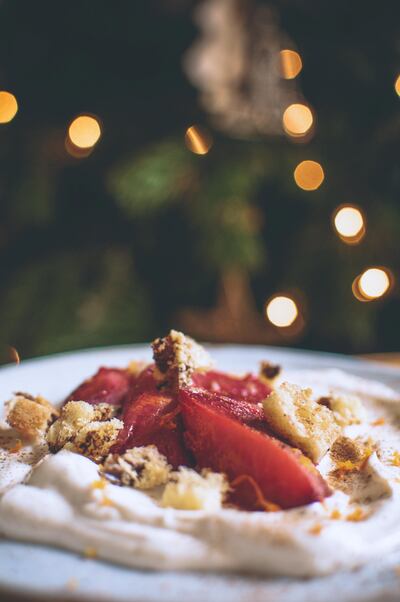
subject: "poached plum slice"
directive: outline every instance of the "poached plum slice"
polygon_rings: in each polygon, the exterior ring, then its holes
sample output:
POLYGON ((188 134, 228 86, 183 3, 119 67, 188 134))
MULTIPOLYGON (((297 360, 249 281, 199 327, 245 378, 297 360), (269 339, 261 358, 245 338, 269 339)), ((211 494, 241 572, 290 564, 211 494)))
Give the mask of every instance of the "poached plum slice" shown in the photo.
POLYGON ((150 390, 144 391, 140 387, 124 406, 122 417, 124 425, 115 444, 111 451, 115 453, 122 453, 126 450, 137 446, 156 445, 160 453, 164 454, 171 465, 175 468, 181 465, 192 465, 192 460, 190 455, 186 450, 184 446, 182 421, 180 415, 180 408, 176 400, 171 396, 158 391, 150 384, 150 390))
POLYGON ((128 370, 122 369, 101 367, 98 372, 78 386, 66 399, 65 403, 69 401, 84 401, 91 404, 106 403, 117 406, 122 405, 126 399, 130 391, 132 381, 132 377, 128 370))
POLYGON ((252 374, 248 374, 243 377, 239 377, 225 373, 216 371, 199 372, 192 374, 192 382, 195 386, 204 388, 209 391, 223 395, 239 401, 245 401, 251 403, 258 403, 262 401, 271 393, 272 389, 258 377, 252 374))
MULTIPOLYGON (((249 509, 249 490, 244 487, 246 481, 253 483, 254 487, 265 502, 265 508, 270 502, 284 509, 296 507, 322 500, 331 493, 329 488, 315 467, 300 451, 289 446, 269 435, 240 422, 214 405, 206 403, 189 389, 181 389, 180 394, 180 402, 185 431, 185 442, 193 453, 199 467, 225 473, 234 488, 235 482, 241 485, 234 492, 235 501, 242 507, 249 509)), ((263 507, 258 503, 258 510, 263 507)))

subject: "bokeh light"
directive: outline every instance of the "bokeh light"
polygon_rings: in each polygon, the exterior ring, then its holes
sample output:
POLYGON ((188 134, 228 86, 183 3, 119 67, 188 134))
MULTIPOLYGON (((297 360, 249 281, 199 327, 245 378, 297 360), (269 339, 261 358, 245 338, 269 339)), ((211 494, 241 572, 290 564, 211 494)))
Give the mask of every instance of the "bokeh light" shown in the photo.
POLYGON ((375 299, 383 296, 388 290, 390 286, 390 279, 387 271, 381 268, 369 268, 360 275, 359 284, 359 288, 364 297, 371 299, 375 299))
POLYGON ((202 127, 197 125, 191 125, 187 130, 185 134, 185 143, 188 149, 192 152, 196 154, 203 155, 207 154, 211 148, 213 144, 213 140, 211 135, 209 131, 202 127))
POLYGON ((289 49, 285 49, 280 51, 280 57, 281 69, 282 77, 286 79, 294 79, 300 72, 302 68, 302 61, 300 55, 295 51, 289 49))
POLYGON ((324 172, 322 166, 317 162, 310 160, 305 160, 298 164, 294 171, 294 178, 297 185, 302 189, 308 191, 312 191, 319 188, 324 180, 324 172))
POLYGON ((396 78, 394 86, 396 92, 399 97, 400 95, 400 75, 396 78))
POLYGON ((291 136, 296 137, 304 136, 311 128, 314 120, 312 112, 310 108, 303 104, 296 103, 288 106, 284 112, 283 117, 283 126, 286 133, 291 136))
POLYGON ((97 143, 101 136, 101 128, 98 118, 88 115, 82 115, 75 118, 71 123, 68 129, 68 135, 71 142, 78 148, 87 149, 92 147, 97 143))
POLYGON ((337 233, 343 241, 349 244, 356 244, 362 239, 366 232, 365 223, 365 219, 362 212, 358 207, 350 205, 343 205, 336 209, 333 216, 333 223, 337 233))
POLYGON ((15 116, 18 110, 18 104, 16 98, 12 93, 5 91, 0 91, 0 123, 4 124, 10 122, 15 116))
POLYGON ((296 319, 298 315, 298 309, 294 300, 288 296, 278 295, 269 300, 266 305, 266 314, 269 321, 274 325, 278 327, 289 327, 296 319))

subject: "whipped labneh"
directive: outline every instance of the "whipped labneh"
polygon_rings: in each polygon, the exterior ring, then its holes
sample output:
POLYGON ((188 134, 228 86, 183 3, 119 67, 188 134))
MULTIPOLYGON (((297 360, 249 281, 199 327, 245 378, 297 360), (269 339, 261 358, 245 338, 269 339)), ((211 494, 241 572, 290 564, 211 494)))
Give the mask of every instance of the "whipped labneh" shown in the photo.
POLYGON ((386 385, 361 379, 337 370, 283 372, 279 380, 311 388, 316 398, 343 392, 357 394, 363 402, 364 416, 360 424, 351 424, 343 428, 343 441, 362 441, 367 453, 354 472, 350 460, 340 459, 331 448, 317 467, 334 493, 323 501, 294 509, 265 512, 250 512, 210 504, 207 510, 184 510, 163 506, 161 486, 146 491, 106 481, 99 472, 99 466, 89 458, 66 449, 50 455, 45 446, 20 451, 4 452, 0 458, 0 533, 6 537, 52 545, 133 567, 168 570, 241 571, 268 575, 315 576, 359 566, 400 547, 400 396, 386 385))

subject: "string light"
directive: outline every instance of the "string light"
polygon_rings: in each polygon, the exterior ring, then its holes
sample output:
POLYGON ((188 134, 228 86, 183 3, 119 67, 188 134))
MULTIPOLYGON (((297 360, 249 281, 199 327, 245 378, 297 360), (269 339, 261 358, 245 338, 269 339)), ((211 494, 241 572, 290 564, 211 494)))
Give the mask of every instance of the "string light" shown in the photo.
POLYGON ((393 277, 391 271, 384 267, 370 267, 355 278, 352 285, 352 290, 354 295, 359 301, 366 302, 375 300, 382 297, 387 294, 391 287, 393 282, 393 277))
POLYGON ((298 309, 294 300, 288 296, 276 295, 267 302, 266 307, 266 314, 269 321, 274 325, 278 327, 289 327, 296 319, 298 315, 298 309))
POLYGON ((358 207, 351 205, 343 205, 335 210, 333 217, 333 223, 336 230, 341 239, 348 244, 356 244, 364 237, 366 230, 365 223, 365 219, 362 212, 358 207))
POLYGON ((298 164, 294 171, 294 179, 297 185, 302 189, 308 191, 312 191, 319 188, 324 180, 324 172, 322 166, 317 162, 310 160, 305 160, 298 164))
POLYGON ((186 130, 185 137, 185 143, 188 149, 192 152, 196 154, 203 155, 207 154, 211 148, 213 144, 213 140, 211 134, 204 128, 197 125, 192 125, 186 130))
POLYGON ((285 49, 280 51, 281 74, 284 79, 293 79, 299 74, 302 69, 302 61, 300 55, 295 51, 289 49, 285 49))
POLYGON ((0 123, 4 124, 10 122, 15 116, 18 110, 18 104, 16 98, 12 93, 5 91, 0 91, 0 123))
POLYGON ((311 128, 314 120, 312 112, 310 108, 303 104, 296 103, 288 106, 284 112, 283 117, 283 126, 286 133, 291 136, 296 137, 304 136, 311 128))
POLYGON ((73 145, 82 149, 88 149, 93 147, 97 143, 101 136, 101 129, 99 121, 96 117, 88 115, 80 115, 72 121, 68 129, 68 136, 73 145))
POLYGON ((396 92, 399 97, 400 95, 400 75, 396 78, 394 86, 396 92))

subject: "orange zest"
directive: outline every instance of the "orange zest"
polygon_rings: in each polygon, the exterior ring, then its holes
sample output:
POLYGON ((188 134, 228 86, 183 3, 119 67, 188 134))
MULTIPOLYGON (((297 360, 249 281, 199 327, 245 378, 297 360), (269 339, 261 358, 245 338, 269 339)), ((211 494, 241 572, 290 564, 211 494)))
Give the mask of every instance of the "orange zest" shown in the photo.
POLYGON ((276 512, 281 510, 280 506, 274 503, 267 500, 264 496, 259 486, 255 480, 251 476, 247 475, 240 475, 231 482, 231 486, 234 488, 244 482, 248 482, 253 488, 256 498, 257 503, 264 511, 269 512, 276 512))
POLYGON ((90 486, 91 486, 91 488, 96 490, 97 489, 102 490, 106 487, 107 483, 107 482, 104 478, 100 478, 100 479, 93 481, 90 486))
POLYGON ((89 559, 96 558, 97 556, 97 550, 93 547, 89 546, 85 548, 84 552, 84 556, 89 559))
POLYGON ((393 466, 400 467, 400 452, 396 451, 392 454, 392 456, 390 460, 390 464, 393 466))
POLYGON ((359 522, 366 519, 367 515, 361 507, 358 507, 351 513, 346 516, 346 520, 352 522, 359 522))
POLYGON ((308 529, 308 533, 315 536, 320 534, 323 528, 322 524, 318 523, 316 523, 308 529))
POLYGON ((333 520, 339 520, 341 518, 341 514, 339 510, 338 509, 333 509, 330 515, 330 518, 333 520))
POLYGON ((386 423, 385 418, 381 417, 371 422, 371 426, 381 426, 385 424, 386 423))
POLYGON ((176 420, 177 415, 180 414, 181 411, 179 407, 176 407, 175 409, 161 417, 159 423, 160 427, 163 428, 171 429, 171 430, 177 427, 176 420))
POLYGON ((16 453, 20 451, 22 449, 23 445, 21 439, 17 439, 14 444, 9 450, 10 453, 16 453))

